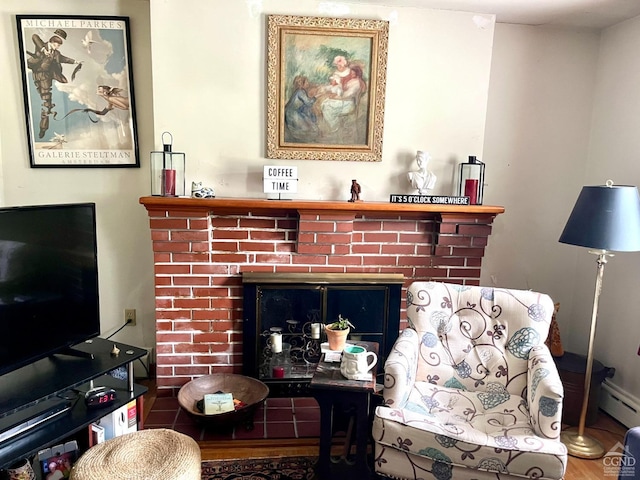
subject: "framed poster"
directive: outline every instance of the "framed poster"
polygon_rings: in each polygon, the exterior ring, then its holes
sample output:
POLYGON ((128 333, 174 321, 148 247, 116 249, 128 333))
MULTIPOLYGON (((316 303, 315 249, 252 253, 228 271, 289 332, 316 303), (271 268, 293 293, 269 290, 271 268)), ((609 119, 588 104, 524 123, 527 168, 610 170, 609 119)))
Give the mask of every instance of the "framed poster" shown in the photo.
POLYGON ((23 92, 31 167, 140 167, 139 161, 131 64, 129 21, 128 17, 17 15, 18 44, 23 84, 23 92))
POLYGON ((381 161, 389 26, 387 21, 376 20, 268 15, 267 67, 267 157, 279 159, 304 159, 358 161, 381 161))

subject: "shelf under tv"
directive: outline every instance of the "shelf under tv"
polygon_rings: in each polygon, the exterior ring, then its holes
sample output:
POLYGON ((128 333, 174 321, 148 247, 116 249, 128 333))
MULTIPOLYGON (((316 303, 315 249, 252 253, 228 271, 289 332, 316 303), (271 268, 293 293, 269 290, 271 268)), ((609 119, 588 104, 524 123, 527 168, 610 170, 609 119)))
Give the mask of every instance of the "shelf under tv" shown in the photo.
POLYGON ((39 450, 62 441, 85 428, 90 424, 134 399, 138 399, 147 391, 146 387, 132 383, 132 362, 146 355, 146 350, 118 343, 120 353, 117 357, 110 354, 115 342, 97 338, 74 347, 83 352, 93 354, 94 358, 59 355, 45 358, 0 377, 0 432, 6 432, 17 427, 17 431, 0 443, 0 469, 5 468, 17 460, 35 455, 39 450), (117 390, 117 401, 104 408, 87 408, 79 393, 92 384, 109 386, 117 390), (129 374, 127 379, 116 378, 108 373, 126 365, 129 374), (55 407, 57 402, 63 405, 58 413, 48 410, 55 407), (28 422, 33 421, 40 415, 39 423, 30 426, 28 422), (68 410, 63 409, 65 404, 69 406, 68 410))

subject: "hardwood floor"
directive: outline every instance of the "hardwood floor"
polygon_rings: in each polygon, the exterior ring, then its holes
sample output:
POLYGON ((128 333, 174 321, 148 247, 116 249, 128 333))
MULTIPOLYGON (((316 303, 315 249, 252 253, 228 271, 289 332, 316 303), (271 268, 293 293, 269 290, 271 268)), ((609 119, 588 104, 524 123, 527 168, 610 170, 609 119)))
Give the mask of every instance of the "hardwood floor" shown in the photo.
MULTIPOLYGON (((291 456, 310 456, 318 454, 319 439, 300 438, 302 439, 278 440, 241 440, 218 442, 199 442, 203 458, 208 460, 221 459, 254 458, 286 455, 291 456)), ((606 479, 617 480, 617 473, 613 474, 610 470, 605 470, 603 459, 585 460, 569 456, 567 469, 564 480, 575 480, 606 479)), ((599 411, 596 423, 586 429, 586 433, 596 438, 602 442, 607 452, 619 442, 622 444, 627 428, 602 411, 599 411)), ((147 416, 156 398, 155 382, 141 382, 149 388, 149 392, 145 395, 144 408, 144 419, 147 416)))
MULTIPOLYGON (((569 480, 604 479, 617 480, 617 470, 614 472, 605 469, 602 458, 591 460, 580 459, 575 457, 569 456, 567 470, 564 479, 569 480)), ((586 428, 586 433, 602 442, 606 452, 612 449, 619 441, 622 445, 627 428, 605 413, 601 409, 598 413, 598 418, 595 424, 586 428)))

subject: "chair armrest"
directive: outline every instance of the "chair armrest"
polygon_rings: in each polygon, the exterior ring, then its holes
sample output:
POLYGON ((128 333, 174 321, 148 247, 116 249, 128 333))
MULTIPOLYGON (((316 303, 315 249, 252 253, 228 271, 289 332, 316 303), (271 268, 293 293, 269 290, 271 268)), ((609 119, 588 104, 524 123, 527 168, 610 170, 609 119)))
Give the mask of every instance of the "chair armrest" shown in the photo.
POLYGON ((416 377, 419 349, 419 340, 418 333, 410 328, 406 328, 398 337, 384 365, 384 387, 383 396, 385 405, 394 408, 402 408, 406 403, 415 382, 416 377))
POLYGON ((529 408, 530 421, 536 434, 545 438, 559 438, 561 429, 562 406, 564 393, 563 388, 556 365, 547 346, 543 344, 532 348, 529 355, 528 364, 527 391, 527 400, 529 408))

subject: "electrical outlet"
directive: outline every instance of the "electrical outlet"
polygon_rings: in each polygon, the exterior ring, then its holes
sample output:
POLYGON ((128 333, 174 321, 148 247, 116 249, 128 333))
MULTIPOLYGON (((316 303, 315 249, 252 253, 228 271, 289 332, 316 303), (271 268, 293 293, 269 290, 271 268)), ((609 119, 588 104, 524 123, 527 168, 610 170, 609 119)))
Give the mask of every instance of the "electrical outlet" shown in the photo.
POLYGON ((136 324, 136 310, 134 309, 125 309, 124 313, 125 317, 125 323, 126 323, 130 326, 135 326, 136 324))

